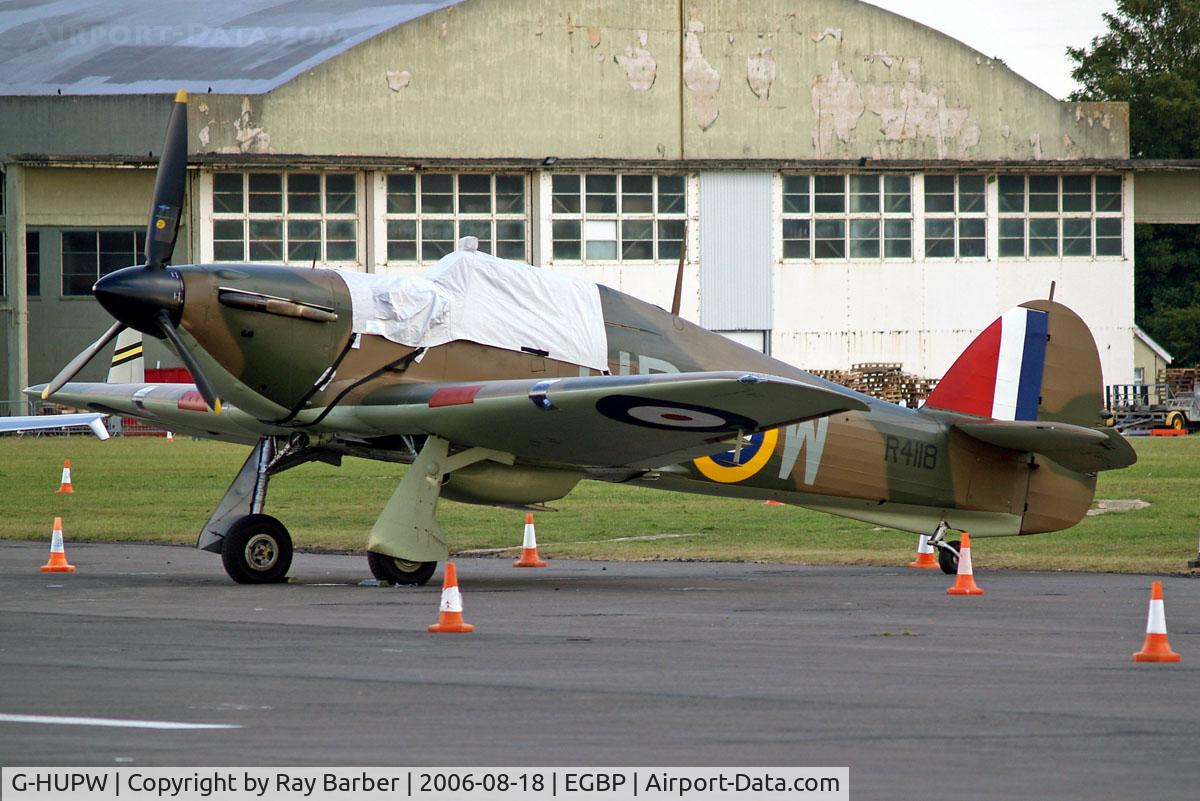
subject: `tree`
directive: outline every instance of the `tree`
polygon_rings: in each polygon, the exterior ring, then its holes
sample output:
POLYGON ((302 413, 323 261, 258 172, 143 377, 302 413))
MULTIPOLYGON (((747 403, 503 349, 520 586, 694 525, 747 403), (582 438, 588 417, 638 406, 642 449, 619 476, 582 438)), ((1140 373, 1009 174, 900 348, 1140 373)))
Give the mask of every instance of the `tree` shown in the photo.
MULTIPOLYGON (((1117 0, 1117 12, 1102 14, 1109 31, 1093 40, 1088 48, 1068 48, 1068 55, 1076 64, 1071 74, 1082 88, 1071 95, 1070 100, 1121 100, 1130 104, 1130 149, 1133 158, 1200 159, 1200 0, 1117 0)), ((1136 321, 1175 356, 1175 365, 1200 365, 1200 226, 1138 225, 1135 236, 1136 321)))

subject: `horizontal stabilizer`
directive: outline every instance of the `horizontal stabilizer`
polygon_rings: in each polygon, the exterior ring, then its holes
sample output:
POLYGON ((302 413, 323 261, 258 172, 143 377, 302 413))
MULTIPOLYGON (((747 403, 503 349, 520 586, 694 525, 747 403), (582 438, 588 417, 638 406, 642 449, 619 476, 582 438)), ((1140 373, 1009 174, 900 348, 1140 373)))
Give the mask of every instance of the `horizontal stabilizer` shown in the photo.
POLYGON ((43 415, 0 418, 0 433, 57 430, 86 426, 101 440, 108 440, 109 434, 103 423, 104 414, 96 413, 81 413, 77 414, 43 415))
POLYGON ((1031 452, 1042 455, 1074 471, 1084 473, 1127 467, 1136 461, 1136 454, 1123 437, 1112 429, 1096 429, 1064 423, 1045 421, 993 421, 985 422, 955 423, 954 428, 977 440, 1008 449, 1031 452))

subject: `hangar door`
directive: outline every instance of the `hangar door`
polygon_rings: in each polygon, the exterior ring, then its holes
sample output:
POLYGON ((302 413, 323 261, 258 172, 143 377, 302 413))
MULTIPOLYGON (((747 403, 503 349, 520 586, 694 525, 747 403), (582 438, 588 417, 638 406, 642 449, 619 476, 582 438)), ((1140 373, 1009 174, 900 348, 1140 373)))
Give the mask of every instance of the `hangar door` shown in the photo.
POLYGON ((704 326, 757 349, 768 352, 772 322, 772 175, 768 173, 744 172, 701 172, 700 177, 700 322, 704 326))

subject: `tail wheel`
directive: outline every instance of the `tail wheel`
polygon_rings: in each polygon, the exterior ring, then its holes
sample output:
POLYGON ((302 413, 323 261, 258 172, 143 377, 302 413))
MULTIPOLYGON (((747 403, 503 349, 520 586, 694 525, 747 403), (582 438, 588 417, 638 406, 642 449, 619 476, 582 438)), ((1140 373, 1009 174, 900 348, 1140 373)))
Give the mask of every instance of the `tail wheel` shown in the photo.
POLYGON ((429 582, 437 567, 438 562, 416 562, 368 551, 367 556, 369 566, 373 576, 378 580, 401 586, 422 586, 429 582))
POLYGON ((938 547, 937 554, 939 566, 944 573, 950 575, 956 575, 958 571, 958 563, 959 559, 958 554, 961 550, 961 541, 953 541, 946 543, 950 548, 942 547, 938 547))
POLYGON ((222 561, 227 574, 236 582, 244 584, 275 583, 285 581, 293 557, 293 545, 288 529, 277 519, 267 514, 251 514, 241 518, 232 525, 222 541, 222 561))

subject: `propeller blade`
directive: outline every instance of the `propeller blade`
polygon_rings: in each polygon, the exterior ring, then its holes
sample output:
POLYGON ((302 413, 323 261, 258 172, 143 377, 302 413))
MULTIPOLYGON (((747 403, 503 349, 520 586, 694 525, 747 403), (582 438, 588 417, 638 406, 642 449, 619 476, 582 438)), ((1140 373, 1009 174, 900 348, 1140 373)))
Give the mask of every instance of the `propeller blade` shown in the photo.
POLYGON ((157 171, 144 254, 146 267, 161 268, 170 260, 175 245, 184 200, 188 141, 187 126, 187 93, 181 89, 177 94, 169 121, 157 171))
POLYGON ((182 340, 173 324, 167 311, 161 310, 157 318, 159 328, 170 341, 192 376, 200 393, 208 405, 216 414, 220 414, 221 408, 221 402, 214 388, 199 364, 194 355, 182 340))
POLYGON ((116 322, 98 339, 72 359, 46 387, 40 396, 44 400, 49 398, 76 375, 94 356, 125 329, 126 325, 121 322, 116 322))

